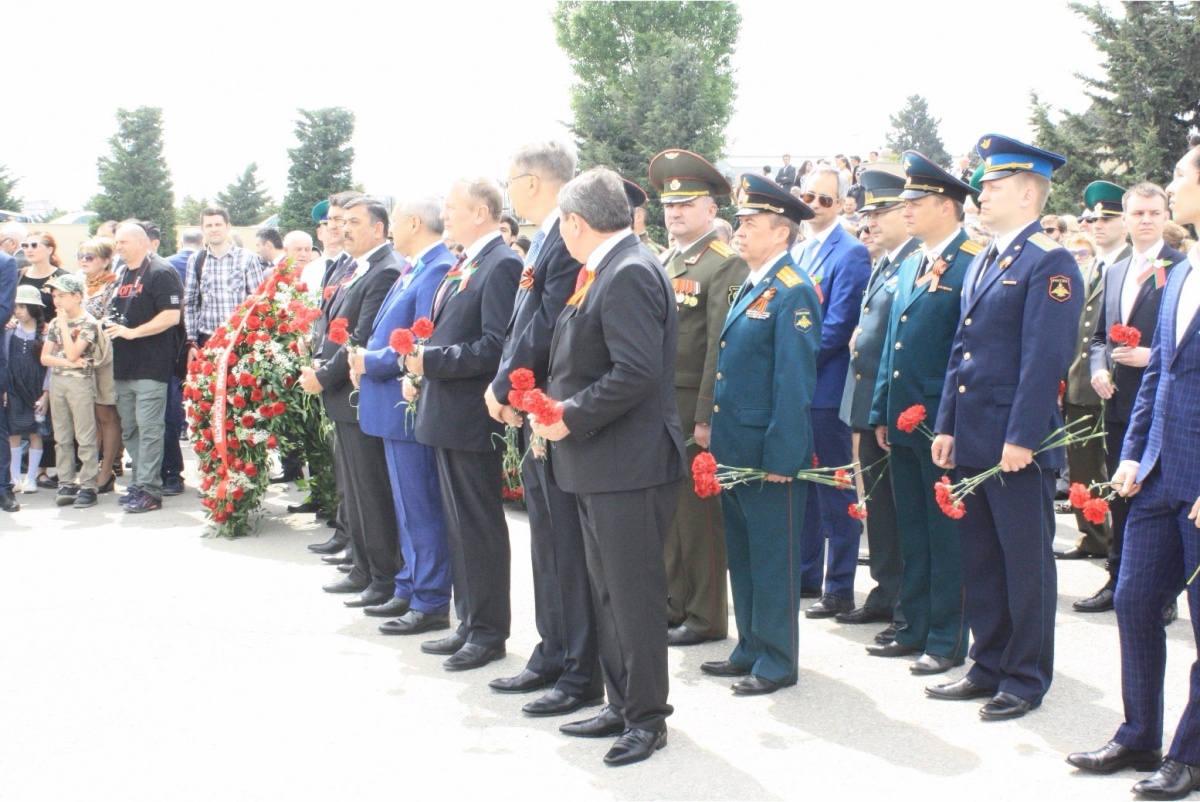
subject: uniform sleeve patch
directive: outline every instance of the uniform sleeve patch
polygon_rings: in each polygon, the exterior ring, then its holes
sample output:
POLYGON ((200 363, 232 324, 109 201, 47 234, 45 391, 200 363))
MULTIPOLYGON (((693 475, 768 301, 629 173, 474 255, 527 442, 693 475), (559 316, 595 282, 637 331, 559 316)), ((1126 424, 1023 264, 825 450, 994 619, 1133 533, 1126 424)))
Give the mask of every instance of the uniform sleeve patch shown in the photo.
POLYGON ((1066 276, 1058 275, 1050 278, 1049 283, 1049 294, 1052 299, 1058 302, 1064 302, 1071 297, 1071 289, 1070 278, 1066 276))
POLYGON ((728 290, 728 302, 731 308, 734 304, 742 285, 731 285, 728 290))
POLYGON ((1036 246, 1044 251, 1050 251, 1062 247, 1059 243, 1047 235, 1041 232, 1037 232, 1028 238, 1028 242, 1036 246))
POLYGON ((799 331, 806 333, 812 329, 814 317, 811 311, 805 308, 795 311, 794 327, 799 331))
POLYGON ((793 287, 802 282, 800 276, 788 266, 783 266, 776 275, 780 282, 789 288, 793 287))

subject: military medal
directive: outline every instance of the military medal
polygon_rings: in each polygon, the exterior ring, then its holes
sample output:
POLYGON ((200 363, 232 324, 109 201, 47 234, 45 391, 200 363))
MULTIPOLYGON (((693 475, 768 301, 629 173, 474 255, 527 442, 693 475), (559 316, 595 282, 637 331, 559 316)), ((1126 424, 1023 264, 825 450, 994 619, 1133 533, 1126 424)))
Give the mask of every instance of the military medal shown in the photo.
POLYGON ((680 278, 677 278, 672 281, 677 304, 685 306, 694 307, 698 305, 698 296, 701 291, 700 281, 680 278))

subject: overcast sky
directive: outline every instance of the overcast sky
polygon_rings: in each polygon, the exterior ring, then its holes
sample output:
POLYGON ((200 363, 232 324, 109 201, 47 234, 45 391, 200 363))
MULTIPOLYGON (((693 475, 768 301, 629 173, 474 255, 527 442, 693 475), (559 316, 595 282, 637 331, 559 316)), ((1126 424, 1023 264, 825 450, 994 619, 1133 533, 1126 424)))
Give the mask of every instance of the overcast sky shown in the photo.
MULTIPOLYGON (((186 195, 211 198, 253 162, 276 201, 284 194, 297 107, 346 106, 356 113, 354 178, 370 192, 393 195, 440 193, 458 175, 502 176, 510 153, 525 140, 565 137, 572 73, 554 39, 550 0, 511 0, 505 3, 335 3, 298 0, 285 4, 220 0, 186 4, 130 0, 104 18, 97 6, 85 16, 67 15, 61 6, 10 1, 4 13, 6 82, 12 95, 0 131, 0 162, 21 180, 16 192, 28 201, 47 200, 59 208, 78 210, 97 191, 96 164, 115 128, 114 109, 150 105, 164 108, 165 148, 177 200, 186 195)), ((1073 73, 1099 74, 1099 59, 1083 22, 1062 3, 1010 0, 1003 8, 1004 26, 996 25, 997 6, 953 1, 784 4, 754 1, 742 3, 743 25, 734 61, 739 90, 726 155, 749 157, 790 151, 794 157, 866 152, 882 144, 890 116, 914 93, 927 97, 948 150, 959 155, 989 131, 1027 138, 1031 89, 1055 107, 1082 111, 1087 102, 1073 73)))

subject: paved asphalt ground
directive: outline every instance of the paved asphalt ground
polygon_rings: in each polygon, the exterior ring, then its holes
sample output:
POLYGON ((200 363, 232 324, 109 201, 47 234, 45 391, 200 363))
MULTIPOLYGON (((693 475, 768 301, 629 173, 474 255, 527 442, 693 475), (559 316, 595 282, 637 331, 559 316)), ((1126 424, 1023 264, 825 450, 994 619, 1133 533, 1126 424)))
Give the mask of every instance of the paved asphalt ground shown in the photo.
MULTIPOLYGON (((610 742, 570 738, 556 732, 563 719, 530 719, 518 710, 529 697, 493 694, 486 681, 519 672, 534 641, 527 524, 523 513, 511 512, 514 626, 507 659, 480 670, 455 675, 418 649, 420 639, 377 635, 377 621, 347 608, 319 586, 340 577, 304 548, 329 533, 309 516, 287 516, 283 507, 300 496, 292 487, 271 491, 259 535, 233 542, 202 538, 203 520, 194 490, 145 516, 124 515, 109 494, 93 510, 56 509, 51 491, 20 497, 25 509, 0 521, 0 800, 163 800, 590 799, 896 799, 945 797, 976 800, 1125 799, 1139 775, 1130 771, 1106 778, 1080 775, 1062 761, 1067 752, 1103 745, 1121 721, 1116 624, 1112 614, 1084 616, 1071 612, 1069 603, 1101 586, 1104 571, 1097 560, 1060 564, 1057 672, 1043 707, 1018 722, 984 723, 977 715, 978 704, 927 700, 904 660, 871 658, 863 650, 879 627, 801 620, 801 672, 798 686, 763 698, 734 698, 726 682, 700 674, 701 661, 726 658, 733 641, 671 650, 670 745, 647 763, 611 770, 600 761, 610 742)), ((1166 720, 1172 729, 1182 709, 1194 646, 1185 616, 1170 628, 1166 720)), ((1074 525, 1060 516, 1058 545, 1068 545, 1074 525)), ((859 601, 871 585, 866 568, 859 568, 859 601)))

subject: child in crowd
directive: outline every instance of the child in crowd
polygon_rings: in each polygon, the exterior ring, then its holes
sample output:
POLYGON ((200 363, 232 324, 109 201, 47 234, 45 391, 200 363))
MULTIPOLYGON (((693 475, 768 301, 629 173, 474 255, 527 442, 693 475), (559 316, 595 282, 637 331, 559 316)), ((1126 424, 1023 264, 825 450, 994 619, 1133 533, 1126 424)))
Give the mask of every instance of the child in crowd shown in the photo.
POLYGON ((11 476, 15 493, 34 493, 38 491, 37 476, 43 453, 43 439, 39 431, 39 417, 45 418, 49 402, 49 395, 45 387, 46 370, 41 363, 45 311, 41 293, 36 286, 19 285, 16 292, 13 318, 16 324, 0 334, 4 339, 2 351, 8 354, 9 385, 4 413, 8 418, 11 454, 11 476), (22 440, 27 437, 30 443, 27 476, 23 481, 21 472, 22 440))
POLYGON ((47 281, 57 312, 49 326, 41 363, 51 369, 50 390, 51 413, 56 426, 56 454, 58 466, 59 488, 55 501, 58 506, 90 507, 98 503, 95 482, 98 471, 95 410, 94 363, 99 339, 104 336, 97 321, 83 308, 84 280, 75 274, 65 274, 47 281), (76 444, 82 468, 76 483, 75 460, 76 444))

